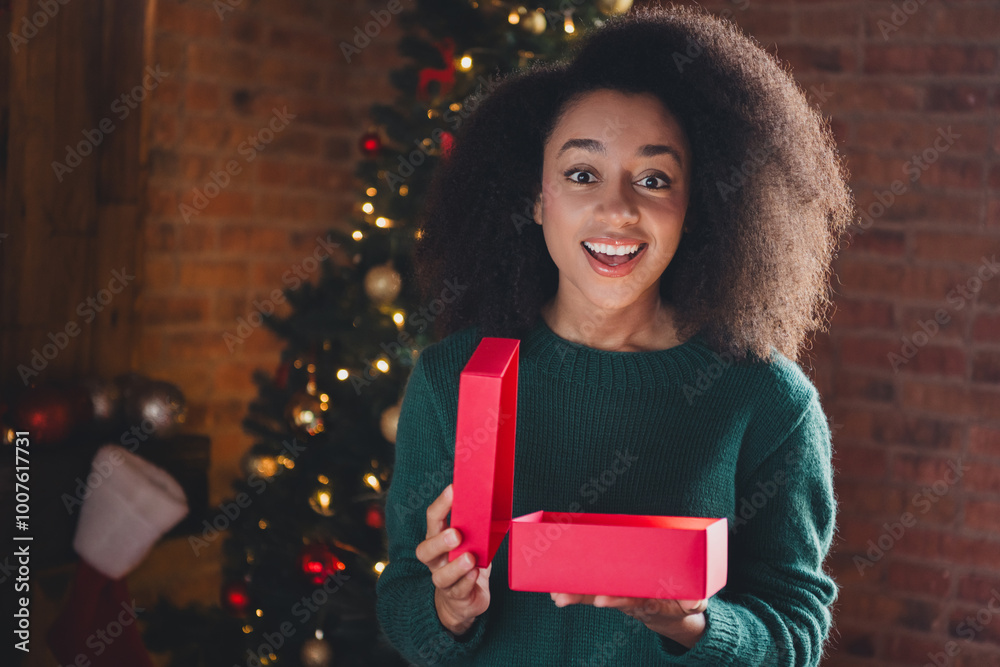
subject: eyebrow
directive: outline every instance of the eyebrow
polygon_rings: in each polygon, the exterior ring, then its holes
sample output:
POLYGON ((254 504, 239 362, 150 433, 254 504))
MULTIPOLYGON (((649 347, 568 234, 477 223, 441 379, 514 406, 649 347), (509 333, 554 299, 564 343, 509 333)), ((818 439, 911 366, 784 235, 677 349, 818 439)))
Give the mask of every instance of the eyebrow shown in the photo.
MULTIPOLYGON (((645 144, 638 149, 636 153, 637 157, 653 157, 665 154, 671 155, 679 165, 683 167, 683 161, 679 151, 672 146, 660 144, 645 144)), ((563 145, 557 154, 557 158, 571 148, 577 148, 606 155, 606 149, 604 144, 598 140, 590 139, 569 139, 563 145)))

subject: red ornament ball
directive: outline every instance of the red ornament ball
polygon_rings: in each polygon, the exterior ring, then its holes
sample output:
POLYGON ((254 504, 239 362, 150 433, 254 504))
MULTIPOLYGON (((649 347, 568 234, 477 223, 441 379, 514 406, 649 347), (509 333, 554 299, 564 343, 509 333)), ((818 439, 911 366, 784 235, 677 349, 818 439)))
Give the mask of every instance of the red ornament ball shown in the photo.
POLYGON ((368 507, 366 518, 366 524, 373 529, 382 529, 384 526, 384 510, 379 504, 374 503, 368 507))
POLYGON ((449 156, 454 145, 454 137, 451 132, 445 131, 442 136, 441 141, 441 154, 442 158, 447 159, 449 156))
POLYGON ((229 613, 242 616, 246 613, 249 607, 250 597, 248 588, 246 582, 242 580, 235 580, 224 585, 221 596, 222 600, 222 605, 229 613))
POLYGON ((346 565, 339 559, 327 545, 319 543, 304 546, 300 560, 301 569, 312 584, 317 585, 321 584, 328 578, 335 573, 346 569, 346 565))
POLYGON ((9 418, 10 423, 17 430, 30 432, 33 442, 49 444, 66 440, 79 428, 89 423, 94 415, 89 393, 81 387, 40 386, 26 391, 14 405, 9 418))
POLYGON ((359 144, 361 150, 367 157, 374 157, 379 153, 382 147, 382 142, 380 136, 374 132, 370 132, 362 135, 359 144))

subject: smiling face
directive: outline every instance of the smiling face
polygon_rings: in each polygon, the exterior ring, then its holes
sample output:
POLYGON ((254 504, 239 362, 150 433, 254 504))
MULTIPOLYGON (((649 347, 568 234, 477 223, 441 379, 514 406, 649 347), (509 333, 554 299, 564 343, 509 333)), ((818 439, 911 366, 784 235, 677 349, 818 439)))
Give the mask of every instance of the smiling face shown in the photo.
POLYGON ((544 148, 542 192, 534 208, 534 220, 541 225, 547 248, 560 273, 554 307, 579 319, 594 309, 623 312, 627 310, 639 318, 646 308, 655 309, 659 303, 659 280, 679 245, 689 198, 691 161, 690 146, 681 125, 653 94, 630 94, 601 88, 581 95, 569 106, 554 128, 544 148))

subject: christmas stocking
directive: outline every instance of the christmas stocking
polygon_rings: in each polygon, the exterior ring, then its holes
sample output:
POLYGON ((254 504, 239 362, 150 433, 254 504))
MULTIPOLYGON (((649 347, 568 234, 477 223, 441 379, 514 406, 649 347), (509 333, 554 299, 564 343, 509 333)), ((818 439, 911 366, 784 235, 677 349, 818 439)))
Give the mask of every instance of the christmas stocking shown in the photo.
POLYGON ((105 445, 99 449, 93 460, 88 481, 89 494, 83 502, 73 544, 74 549, 80 557, 73 588, 67 606, 49 630, 46 640, 62 665, 88 664, 94 667, 153 667, 152 662, 141 640, 136 621, 142 610, 130 596, 125 578, 145 557, 160 537, 178 523, 188 512, 185 494, 175 479, 155 465, 117 445, 105 445))

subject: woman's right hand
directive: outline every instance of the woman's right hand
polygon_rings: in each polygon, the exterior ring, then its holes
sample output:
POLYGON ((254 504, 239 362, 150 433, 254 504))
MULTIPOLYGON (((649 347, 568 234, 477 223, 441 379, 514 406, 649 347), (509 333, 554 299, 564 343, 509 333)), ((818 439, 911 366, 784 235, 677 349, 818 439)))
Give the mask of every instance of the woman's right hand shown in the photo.
POLYGON ((449 551, 460 545, 462 537, 456 529, 447 527, 445 520, 451 509, 453 496, 453 485, 449 484, 427 510, 427 538, 416 547, 416 558, 430 569, 435 587, 435 605, 441 624, 456 636, 464 634, 472 625, 475 619, 487 609, 490 601, 489 578, 493 562, 487 568, 476 568, 473 554, 467 553, 451 561, 447 560, 449 551))

